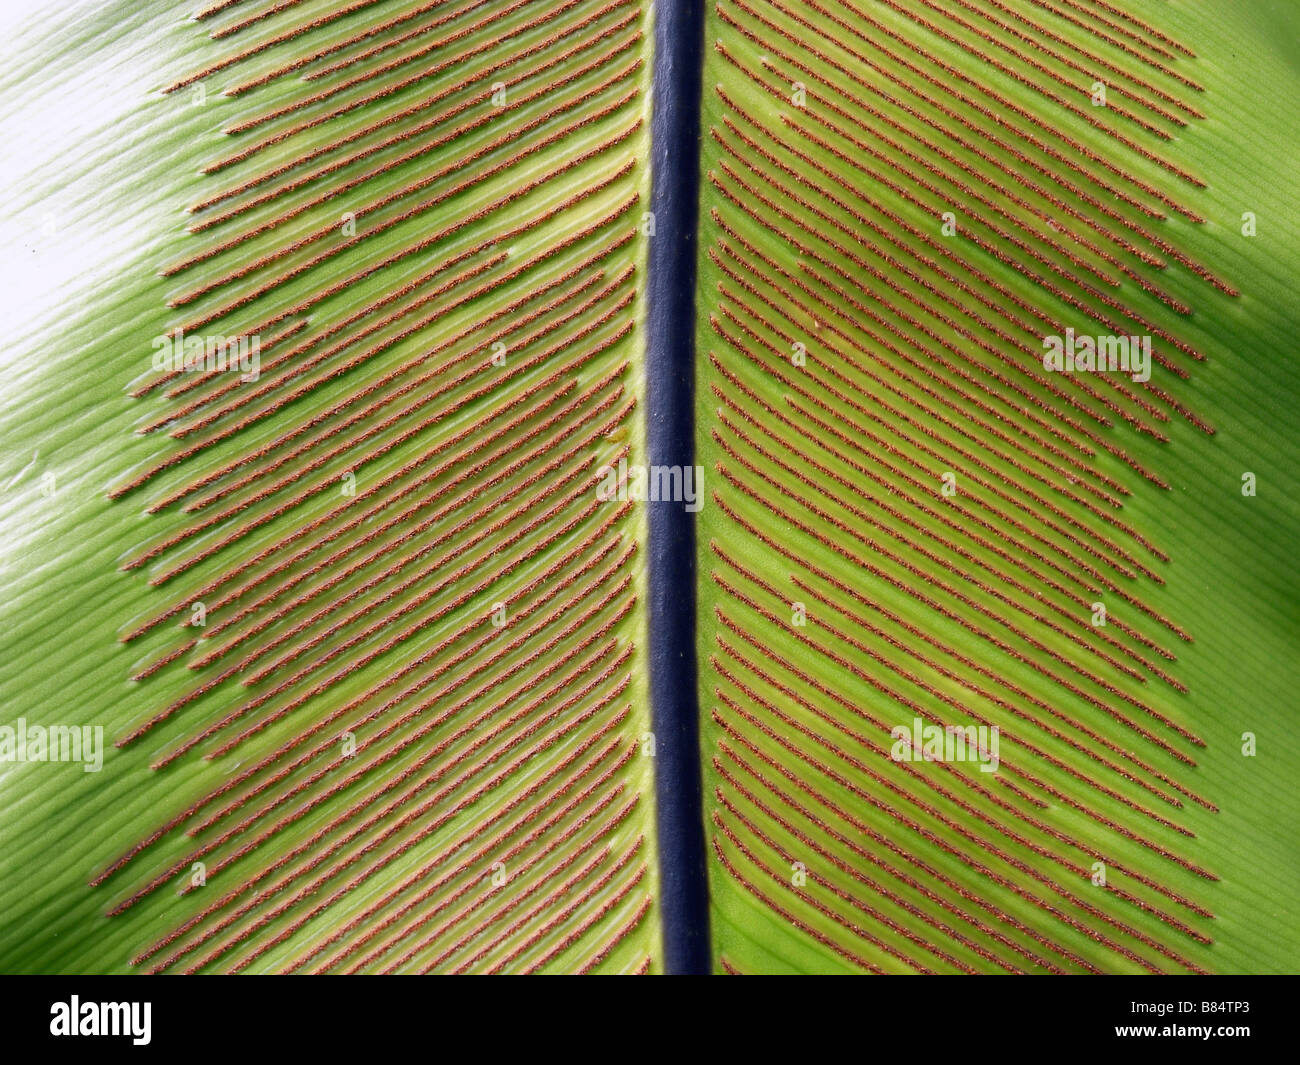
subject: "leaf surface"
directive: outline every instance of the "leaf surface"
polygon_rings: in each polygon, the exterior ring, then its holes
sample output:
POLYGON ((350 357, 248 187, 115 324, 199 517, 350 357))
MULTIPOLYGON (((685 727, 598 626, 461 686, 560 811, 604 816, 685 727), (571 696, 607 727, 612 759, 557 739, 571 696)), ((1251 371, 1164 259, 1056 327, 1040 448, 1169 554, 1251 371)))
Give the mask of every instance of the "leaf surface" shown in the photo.
POLYGON ((630 502, 597 498, 600 469, 639 453, 647 54, 643 11, 634 3, 444 3, 219 5, 176 27, 173 4, 154 4, 121 39, 176 51, 152 98, 124 120, 153 171, 81 187, 155 193, 139 222, 153 237, 94 311, 121 322, 108 338, 93 317, 81 327, 81 358, 111 358, 96 370, 93 465, 47 435, 66 426, 76 378, 56 366, 56 392, 22 415, 40 470, 58 471, 50 520, 93 531, 93 555, 57 558, 58 578, 86 573, 112 606, 77 620, 30 569, 18 605, 40 599, 9 639, 29 652, 66 625, 69 660, 29 657, 26 669, 56 678, 61 691, 27 692, 13 710, 38 722, 101 725, 111 749, 99 774, 35 762, 8 769, 6 789, 23 797, 6 823, 6 918, 0 961, 6 968, 176 971, 644 971, 657 965, 647 700, 638 667, 643 652, 641 516, 630 502), (23 874, 44 855, 54 873, 35 889, 23 874))
POLYGON ((1295 936, 1265 916, 1295 892, 1295 804, 1276 776, 1295 754, 1285 726, 1294 656, 1280 643, 1296 626, 1289 555, 1294 467, 1281 459, 1296 387, 1279 265, 1294 262, 1292 221, 1249 99, 1260 74, 1293 99, 1297 68, 1270 16, 1224 5, 1085 4, 1054 0, 717 0, 705 30, 696 444, 714 489, 702 520, 698 643, 704 784, 717 967, 727 972, 1186 972, 1279 971, 1294 966, 1295 936), (1055 372, 1044 365, 1046 337, 1150 338, 1151 373, 1055 372), (1244 496, 1244 472, 1275 487, 1244 496), (1245 211, 1270 225, 1247 237, 1245 211), (1270 749, 1244 757, 1248 732, 1270 749))
MULTIPOLYGON (((645 469, 650 322, 648 248, 696 235, 657 229, 650 213, 653 9, 628 0, 212 0, 195 11, 151 1, 13 12, 0 79, 0 132, 11 213, 4 251, 12 343, 0 361, 1 724, 64 746, 103 734, 98 757, 0 762, 0 970, 41 972, 661 972, 672 909, 657 857, 647 544, 655 510, 606 471, 645 469)), ((696 308, 695 452, 706 490, 697 526, 697 653, 711 960, 715 972, 1270 972, 1294 969, 1300 845, 1291 708, 1297 684, 1295 263, 1298 133, 1278 117, 1300 99, 1297 15, 1276 6, 1112 0, 713 0, 705 15, 696 308), (1150 339, 1150 374, 1048 368, 1049 337, 1150 339)))

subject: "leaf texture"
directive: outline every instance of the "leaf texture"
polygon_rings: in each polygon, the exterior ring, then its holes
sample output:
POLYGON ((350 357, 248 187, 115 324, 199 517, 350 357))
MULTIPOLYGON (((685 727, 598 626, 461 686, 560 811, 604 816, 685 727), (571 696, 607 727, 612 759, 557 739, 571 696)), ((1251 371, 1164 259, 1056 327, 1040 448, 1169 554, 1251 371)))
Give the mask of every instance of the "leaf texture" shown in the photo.
MULTIPOLYGON (((1212 109, 1196 38, 1169 29, 1164 5, 1084 4, 1061 0, 718 0, 709 9, 705 59, 697 377, 697 451, 715 484, 700 538, 699 644, 705 795, 717 964, 723 972, 1202 973, 1234 965, 1214 952, 1221 877, 1232 859, 1214 822, 1227 793, 1220 769, 1238 751, 1231 724, 1193 703, 1184 662, 1203 633, 1177 606, 1188 598, 1165 533, 1179 511, 1159 497, 1189 484, 1181 462, 1171 477, 1169 451, 1206 449, 1218 421, 1194 382, 1224 343, 1205 330, 1241 296, 1220 252, 1193 233, 1238 225, 1179 145, 1212 109), (1053 372, 1043 353, 1068 337, 1148 338, 1151 373, 1053 372), (1204 772, 1209 726, 1218 749, 1204 772)), ((1241 504, 1238 473, 1197 488, 1199 507, 1241 504)))
POLYGON ((132 718, 110 739, 135 757, 153 800, 145 831, 115 853, 99 854, 89 882, 109 922, 135 929, 107 964, 154 972, 417 972, 650 971, 658 965, 649 761, 639 749, 650 726, 641 678, 642 521, 631 503, 597 498, 601 467, 638 456, 647 98, 645 15, 636 3, 438 1, 406 4, 216 4, 195 15, 208 40, 183 73, 164 85, 160 107, 195 107, 216 124, 198 179, 187 183, 188 235, 162 267, 169 311, 152 366, 130 384, 151 455, 109 488, 117 508, 141 508, 153 518, 120 565, 151 588, 149 606, 118 633, 134 656, 132 718), (213 337, 241 343, 238 367, 212 361, 213 337), (197 339, 197 368, 179 363, 197 339))
MULTIPOLYGON (((656 240, 697 250, 694 448, 706 479, 696 526, 696 632, 711 967, 719 973, 1195 973, 1287 971, 1300 951, 1294 692, 1299 684, 1295 312, 1299 133, 1277 117, 1300 97, 1300 15, 1222 0, 713 0, 706 6, 700 144, 670 144, 656 199, 700 161, 698 235, 651 215, 651 38, 690 7, 616 0, 200 0, 50 6, 1 35, 0 128, 10 195, 4 254, 12 343, 0 357, 0 727, 103 731, 102 765, 0 761, 0 971, 187 973, 660 973, 692 935, 677 908, 686 847, 691 789, 668 795, 651 716, 651 594, 687 593, 678 573, 647 572, 653 505, 609 488, 608 471, 648 466, 647 363, 687 354, 648 349, 656 310, 645 276, 656 240), (1083 338, 1150 339, 1150 374, 1052 367, 1044 354, 1083 338)), ((673 58, 655 71, 689 99, 691 72, 673 58)))

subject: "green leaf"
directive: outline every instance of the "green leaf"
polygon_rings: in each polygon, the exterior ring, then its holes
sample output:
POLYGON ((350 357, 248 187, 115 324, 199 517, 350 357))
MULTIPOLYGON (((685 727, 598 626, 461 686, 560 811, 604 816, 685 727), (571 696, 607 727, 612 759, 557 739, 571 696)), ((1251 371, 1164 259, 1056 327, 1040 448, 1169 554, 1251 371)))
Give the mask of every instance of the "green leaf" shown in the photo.
POLYGON ((647 80, 645 20, 635 3, 490 4, 460 1, 385 7, 367 4, 222 5, 195 27, 164 2, 123 7, 85 24, 51 15, 23 46, 59 58, 48 88, 75 109, 78 78, 109 67, 120 88, 112 139, 68 144, 67 186, 40 172, 27 181, 69 212, 31 251, 43 259, 106 236, 90 229, 124 212, 124 233, 96 284, 35 320, 48 361, 12 364, 5 413, 7 507, 6 711, 31 726, 88 726, 104 735, 102 768, 31 761, 5 765, 0 967, 7 970, 280 971, 637 971, 658 967, 643 622, 642 514, 631 503, 597 499, 600 467, 640 452, 647 80), (200 346, 200 373, 168 363, 177 329, 193 339, 243 338, 243 347, 200 346))
MULTIPOLYGON (((628 0, 209 1, 196 10, 142 3, 11 9, 0 81, 10 345, 0 362, 0 565, 0 972, 663 972, 665 922, 688 919, 660 888, 650 687, 648 507, 610 481, 646 465, 647 260, 652 240, 684 241, 650 216, 652 9, 628 0), (201 340, 203 369, 167 361, 201 340)), ((1297 684, 1295 256, 1298 133, 1279 119, 1300 96, 1299 15, 1278 5, 1136 0, 718 0, 707 6, 700 153, 695 445, 707 496, 697 522, 698 671, 711 960, 716 972, 1276 972, 1295 966, 1300 750, 1288 722, 1297 684), (1057 372, 1042 363, 1048 337, 1151 337, 1151 372, 1057 372), (926 724, 992 731, 905 761, 926 724)))
POLYGON ((1296 678, 1294 409, 1294 168, 1280 166, 1295 136, 1258 112, 1258 92, 1296 100, 1295 14, 1226 4, 1083 4, 1059 0, 719 0, 709 11, 705 72, 697 374, 698 456, 714 486, 702 516, 698 647, 712 922, 722 972, 1263 972, 1293 969, 1297 806, 1286 781, 1297 754, 1288 723, 1296 678), (1044 339, 1152 336, 1151 375, 1045 371, 1044 339), (939 735, 936 761, 908 760, 928 725, 939 735), (968 730, 945 748, 944 726, 968 730))

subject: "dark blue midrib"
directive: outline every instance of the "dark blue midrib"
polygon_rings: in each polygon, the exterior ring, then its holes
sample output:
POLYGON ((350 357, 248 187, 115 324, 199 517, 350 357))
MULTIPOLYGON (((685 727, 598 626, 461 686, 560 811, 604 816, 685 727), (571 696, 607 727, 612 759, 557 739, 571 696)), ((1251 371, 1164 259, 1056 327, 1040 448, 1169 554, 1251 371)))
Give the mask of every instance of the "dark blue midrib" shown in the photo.
MULTIPOLYGON (((686 467, 694 464, 694 338, 699 169, 700 101, 704 12, 702 0, 659 0, 655 5, 650 207, 656 225, 648 249, 647 316, 647 445, 650 464, 686 467)), ((652 717, 656 743, 655 772, 661 920, 665 971, 674 974, 709 973, 711 958, 702 799, 696 647, 695 519, 679 501, 649 504, 649 646, 652 717)))

